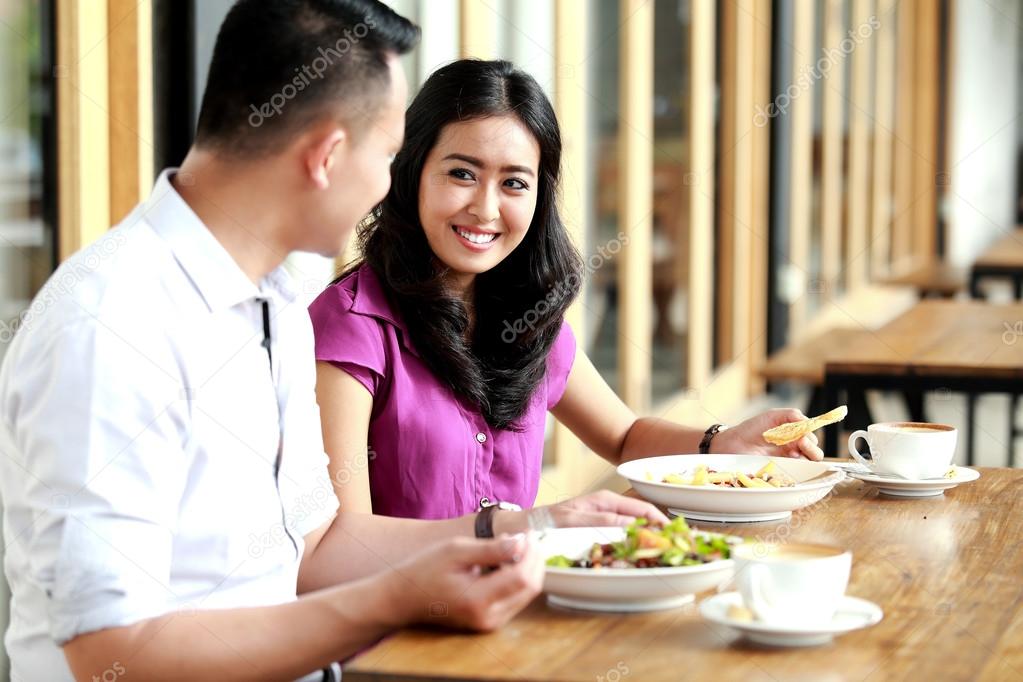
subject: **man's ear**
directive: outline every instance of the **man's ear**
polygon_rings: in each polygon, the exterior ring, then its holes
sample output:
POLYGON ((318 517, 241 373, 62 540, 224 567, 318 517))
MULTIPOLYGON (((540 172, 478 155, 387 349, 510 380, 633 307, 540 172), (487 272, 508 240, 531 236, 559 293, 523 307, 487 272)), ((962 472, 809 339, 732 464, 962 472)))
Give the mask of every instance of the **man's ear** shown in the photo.
POLYGON ((310 178, 319 189, 328 189, 330 182, 329 177, 337 156, 349 142, 349 136, 343 128, 332 126, 313 138, 311 146, 306 150, 305 158, 306 168, 310 178))

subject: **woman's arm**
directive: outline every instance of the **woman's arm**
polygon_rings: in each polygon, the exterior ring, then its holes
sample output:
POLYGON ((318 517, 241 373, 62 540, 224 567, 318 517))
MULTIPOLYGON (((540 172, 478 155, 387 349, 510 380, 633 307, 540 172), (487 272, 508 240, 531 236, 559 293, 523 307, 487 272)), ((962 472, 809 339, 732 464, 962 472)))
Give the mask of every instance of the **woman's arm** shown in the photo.
MULTIPOLYGON (((614 465, 638 458, 661 455, 697 452, 704 431, 654 417, 638 418, 607 385, 585 353, 580 350, 576 355, 563 396, 551 413, 578 436, 586 446, 614 465)), ((777 425, 807 418, 794 408, 767 411, 718 434, 711 443, 711 452, 723 452, 795 457, 819 460, 824 456, 812 434, 792 444, 779 447, 768 444, 762 437, 763 432, 777 425)))
POLYGON ((368 449, 368 432, 374 398, 363 385, 344 370, 326 362, 317 361, 316 397, 320 410, 324 447, 329 458, 329 472, 335 494, 338 498, 343 511, 368 514, 373 512, 371 498, 368 467, 370 456, 368 449))
POLYGON ((638 418, 607 384, 586 355, 580 349, 576 355, 563 396, 551 413, 578 436, 586 446, 611 463, 616 464, 641 457, 684 452, 696 452, 703 432, 665 420, 654 418, 638 418))

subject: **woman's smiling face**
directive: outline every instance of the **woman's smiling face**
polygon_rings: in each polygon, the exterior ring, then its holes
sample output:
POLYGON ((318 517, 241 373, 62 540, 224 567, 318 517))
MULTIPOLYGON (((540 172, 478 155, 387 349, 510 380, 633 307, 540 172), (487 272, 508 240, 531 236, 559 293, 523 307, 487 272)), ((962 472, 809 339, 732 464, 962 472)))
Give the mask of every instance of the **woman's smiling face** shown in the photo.
POLYGON ((460 288, 468 287, 476 275, 494 268, 521 243, 528 230, 536 208, 540 152, 538 143, 527 127, 516 116, 500 115, 453 123, 444 127, 425 161, 420 179, 419 200, 419 217, 432 251, 452 272, 454 284, 460 288))

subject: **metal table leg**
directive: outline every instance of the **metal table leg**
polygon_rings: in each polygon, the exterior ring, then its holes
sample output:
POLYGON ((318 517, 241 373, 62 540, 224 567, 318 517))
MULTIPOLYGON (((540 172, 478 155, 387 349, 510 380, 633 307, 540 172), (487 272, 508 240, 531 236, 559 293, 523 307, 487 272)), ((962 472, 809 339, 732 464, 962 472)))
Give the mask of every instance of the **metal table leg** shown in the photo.
POLYGON ((976 406, 977 394, 973 392, 967 392, 967 422, 964 436, 965 435, 967 446, 966 454, 967 460, 967 466, 973 466, 975 457, 974 442, 974 430, 976 414, 976 406))

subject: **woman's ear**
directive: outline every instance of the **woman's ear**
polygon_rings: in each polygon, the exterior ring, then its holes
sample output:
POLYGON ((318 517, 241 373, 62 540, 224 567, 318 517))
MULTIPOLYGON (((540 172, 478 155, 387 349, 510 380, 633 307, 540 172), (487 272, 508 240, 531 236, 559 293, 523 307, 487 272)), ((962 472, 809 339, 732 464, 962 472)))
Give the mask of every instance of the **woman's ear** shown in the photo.
POLYGON ((344 147, 349 143, 349 138, 345 130, 335 126, 331 126, 312 139, 312 143, 307 149, 305 156, 306 171, 309 177, 318 189, 327 189, 330 185, 330 174, 337 161, 336 157, 344 152, 344 147))

